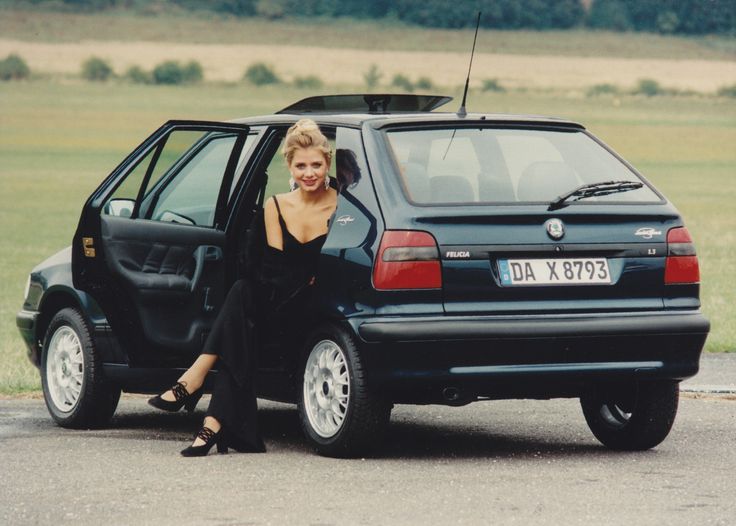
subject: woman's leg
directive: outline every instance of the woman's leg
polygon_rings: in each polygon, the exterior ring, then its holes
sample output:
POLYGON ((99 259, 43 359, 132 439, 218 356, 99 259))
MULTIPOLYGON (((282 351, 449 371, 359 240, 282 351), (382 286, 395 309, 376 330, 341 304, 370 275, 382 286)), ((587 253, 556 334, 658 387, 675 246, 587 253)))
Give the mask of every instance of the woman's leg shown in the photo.
MULTIPOLYGON (((212 354, 200 354, 190 368, 186 370, 178 380, 178 382, 184 385, 188 393, 194 393, 202 386, 208 373, 214 366, 219 356, 212 354)), ((160 396, 164 401, 174 401, 175 398, 172 390, 168 390, 160 396)))
MULTIPOLYGON (((218 366, 218 374, 215 380, 211 397, 204 424, 215 432, 224 427, 226 445, 238 451, 245 452, 265 452, 265 447, 259 433, 257 417, 257 404, 252 375, 247 375, 244 382, 237 381, 229 369, 218 366)), ((253 351, 247 347, 242 351, 248 355, 253 351)), ((199 445, 203 442, 195 440, 194 446, 199 445)))
MULTIPOLYGON (((210 416, 206 416, 203 423, 203 427, 206 427, 210 429, 215 433, 219 432, 222 426, 220 422, 214 417, 210 416)), ((191 446, 195 447, 203 445, 206 442, 197 436, 191 446)))

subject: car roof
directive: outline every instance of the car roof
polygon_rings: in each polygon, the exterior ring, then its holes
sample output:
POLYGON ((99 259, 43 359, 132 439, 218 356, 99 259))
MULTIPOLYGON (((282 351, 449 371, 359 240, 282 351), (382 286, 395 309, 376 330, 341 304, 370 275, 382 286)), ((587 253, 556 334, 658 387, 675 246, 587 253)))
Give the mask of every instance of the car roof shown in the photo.
MULTIPOLYGON (((488 113, 468 113, 464 118, 455 113, 445 112, 419 112, 415 113, 390 113, 386 114, 350 113, 345 114, 327 113, 311 113, 307 116, 318 124, 354 127, 360 127, 364 124, 368 123, 375 128, 382 128, 394 125, 408 125, 424 123, 429 124, 477 124, 551 126, 584 129, 583 125, 573 121, 551 117, 532 115, 500 114, 488 113)), ((279 124, 292 124, 305 115, 275 114, 234 119, 229 122, 254 126, 258 125, 279 124)))
POLYGON ((462 116, 452 112, 425 111, 421 108, 436 108, 448 102, 453 98, 445 96, 373 94, 365 95, 333 95, 307 98, 290 105, 274 114, 234 119, 229 122, 248 125, 291 124, 300 118, 307 117, 322 125, 358 127, 368 123, 375 128, 382 128, 393 125, 432 124, 479 124, 544 126, 567 127, 577 129, 584 129, 583 125, 570 120, 534 115, 520 115, 500 113, 470 113, 462 116), (400 100, 402 104, 394 105, 400 110, 392 110, 392 106, 383 99, 391 100, 392 96, 394 101, 400 100), (376 100, 388 111, 366 111, 375 107, 376 100), (419 108, 415 110, 407 109, 412 107, 419 108))

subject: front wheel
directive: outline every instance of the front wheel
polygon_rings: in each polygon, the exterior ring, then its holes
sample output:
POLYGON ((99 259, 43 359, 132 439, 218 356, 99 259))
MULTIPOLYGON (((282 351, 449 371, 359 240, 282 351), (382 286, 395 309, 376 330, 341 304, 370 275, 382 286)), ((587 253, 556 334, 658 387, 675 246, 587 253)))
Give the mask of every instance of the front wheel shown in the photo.
POLYGON ((78 310, 71 308, 64 308, 51 319, 44 341, 41 365, 42 386, 46 405, 53 419, 62 427, 75 428, 86 428, 99 427, 107 423, 112 416, 117 406, 121 392, 120 388, 109 384, 104 378, 102 372, 102 362, 94 342, 89 325, 78 310))
POLYGON ((586 394, 581 399, 581 405, 588 426, 599 441, 611 449, 636 451, 649 449, 658 445, 667 437, 673 425, 677 411, 679 398, 679 384, 674 381, 642 381, 634 385, 604 389, 586 394))
POLYGON ((320 454, 335 457, 352 457, 364 454, 379 442, 389 422, 391 407, 390 403, 380 398, 371 388, 362 358, 352 336, 337 326, 327 326, 313 334, 308 343, 306 357, 303 361, 303 373, 298 406, 302 428, 308 440, 320 454))

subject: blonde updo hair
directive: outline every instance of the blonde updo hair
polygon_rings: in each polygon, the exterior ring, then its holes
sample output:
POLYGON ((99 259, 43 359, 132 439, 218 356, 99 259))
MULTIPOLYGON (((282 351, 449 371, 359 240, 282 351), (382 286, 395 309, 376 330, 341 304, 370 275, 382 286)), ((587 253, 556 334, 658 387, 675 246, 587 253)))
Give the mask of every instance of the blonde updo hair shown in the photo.
POLYGON ((282 150, 287 165, 291 165, 295 152, 299 148, 316 148, 322 152, 326 160, 328 167, 331 163, 332 157, 332 151, 328 139, 320 130, 317 124, 312 119, 301 119, 290 127, 287 132, 282 150))

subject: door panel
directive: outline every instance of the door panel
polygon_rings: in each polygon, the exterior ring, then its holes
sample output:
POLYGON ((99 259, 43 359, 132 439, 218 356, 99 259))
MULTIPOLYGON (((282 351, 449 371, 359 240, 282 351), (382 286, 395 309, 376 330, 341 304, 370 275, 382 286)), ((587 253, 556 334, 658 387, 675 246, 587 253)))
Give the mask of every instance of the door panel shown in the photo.
POLYGON ((125 349, 132 365, 161 366, 186 366, 199 353, 224 297, 227 259, 225 225, 232 184, 237 166, 243 162, 248 127, 234 123, 168 122, 127 158, 86 202, 75 237, 73 253, 73 272, 76 287, 91 294, 103 308, 112 329, 125 349))
POLYGON ((221 262, 225 236, 222 231, 145 220, 133 221, 121 218, 103 217, 101 221, 102 227, 102 237, 105 255, 112 272, 115 273, 135 291, 149 289, 189 292, 197 289, 205 264, 221 262), (218 257, 211 256, 220 252, 218 257))
POLYGON ((151 345, 163 351, 192 355, 197 353, 213 321, 216 309, 221 304, 224 285, 224 257, 225 233, 217 230, 143 220, 132 221, 127 219, 102 216, 102 237, 105 255, 112 275, 117 277, 121 286, 128 296, 136 313, 142 330, 151 345))

